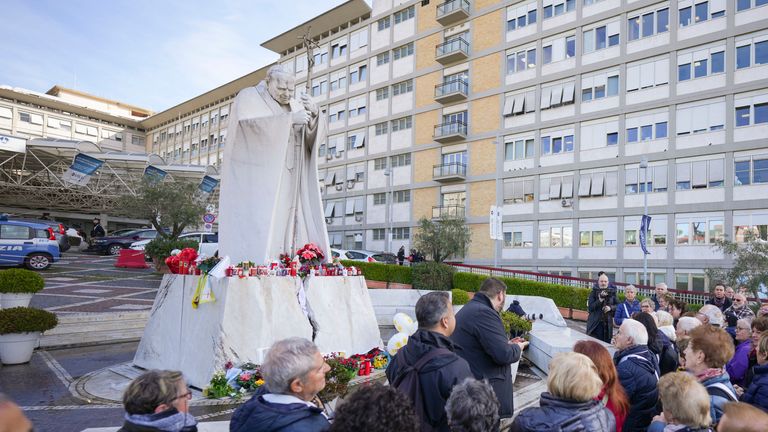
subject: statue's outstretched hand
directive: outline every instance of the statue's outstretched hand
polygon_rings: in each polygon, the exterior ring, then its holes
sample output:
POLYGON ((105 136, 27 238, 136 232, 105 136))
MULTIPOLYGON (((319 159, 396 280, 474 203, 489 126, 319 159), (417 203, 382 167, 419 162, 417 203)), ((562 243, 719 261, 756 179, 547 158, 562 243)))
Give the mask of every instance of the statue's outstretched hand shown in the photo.
POLYGON ((300 100, 306 110, 315 118, 318 114, 318 108, 316 104, 312 101, 308 94, 304 93, 300 95, 300 100))
POLYGON ((306 110, 301 110, 292 113, 292 123, 295 125, 303 126, 308 124, 311 118, 310 113, 306 110))

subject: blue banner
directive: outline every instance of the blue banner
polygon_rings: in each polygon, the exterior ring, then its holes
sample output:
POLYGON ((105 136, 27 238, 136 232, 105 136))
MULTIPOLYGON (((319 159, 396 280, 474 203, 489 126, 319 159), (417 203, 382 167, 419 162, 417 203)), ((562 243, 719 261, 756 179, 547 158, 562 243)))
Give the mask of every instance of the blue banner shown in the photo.
POLYGON ((62 179, 67 182, 79 185, 83 185, 87 184, 91 176, 103 165, 103 161, 85 154, 79 153, 74 157, 73 163, 63 175, 62 179))
POLYGON ((200 190, 206 193, 212 193, 214 189, 218 186, 219 182, 220 181, 206 175, 203 178, 199 186, 200 190))
POLYGON ((643 251, 646 255, 651 253, 647 250, 647 233, 650 227, 651 217, 647 215, 643 215, 642 217, 640 231, 639 235, 640 241, 640 245, 643 251))
POLYGON ((162 181, 166 177, 167 173, 163 170, 150 165, 145 168, 144 177, 149 181, 153 183, 158 183, 162 181))

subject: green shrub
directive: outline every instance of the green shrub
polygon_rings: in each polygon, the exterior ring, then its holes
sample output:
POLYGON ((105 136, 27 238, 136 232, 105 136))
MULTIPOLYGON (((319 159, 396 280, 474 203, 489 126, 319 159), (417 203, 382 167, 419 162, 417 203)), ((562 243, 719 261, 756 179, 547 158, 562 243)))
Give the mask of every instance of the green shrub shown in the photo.
POLYGON ((477 292, 479 289, 482 283, 487 277, 487 276, 470 273, 462 272, 456 272, 453 276, 453 287, 461 289, 468 292, 477 292))
MULTIPOLYGON (((504 282, 508 287, 507 294, 518 295, 538 296, 551 298, 558 307, 571 308, 582 310, 586 310, 590 290, 586 288, 580 288, 562 285, 545 283, 523 279, 507 277, 498 277, 498 279, 504 282)), ((489 276, 460 272, 456 272, 453 277, 453 287, 475 292, 479 289, 482 283, 489 276)))
POLYGON ((44 289, 44 279, 38 273, 24 269, 7 269, 0 272, 0 293, 11 293, 15 294, 26 293, 35 293, 44 289))
POLYGON ((452 288, 452 281, 455 270, 452 266, 435 262, 423 262, 412 266, 413 272, 413 288, 421 290, 434 290, 447 291, 452 288))
POLYGON ((348 260, 342 260, 341 264, 347 267, 352 266, 357 267, 361 269, 365 278, 368 280, 392 283, 412 284, 412 272, 411 267, 380 263, 372 263, 348 260))
POLYGON ((25 307, 17 307, 13 308, 0 310, 0 334, 22 333, 29 332, 43 332, 54 328, 58 323, 56 315, 50 312, 40 309, 25 307))
POLYGON ((689 311, 698 312, 703 306, 703 304, 698 304, 692 303, 687 305, 687 310, 689 311))
POLYGON ((500 314, 507 334, 513 337, 524 334, 531 331, 532 327, 532 323, 529 321, 519 316, 513 312, 503 311, 500 314))
POLYGON ((469 302, 469 296, 466 291, 459 289, 455 288, 451 290, 452 296, 452 305, 463 305, 469 302))
POLYGON ((174 249, 192 248, 197 250, 198 246, 198 241, 191 239, 179 239, 171 240, 158 237, 148 243, 145 247, 145 255, 146 255, 154 259, 163 260, 169 256, 174 249))

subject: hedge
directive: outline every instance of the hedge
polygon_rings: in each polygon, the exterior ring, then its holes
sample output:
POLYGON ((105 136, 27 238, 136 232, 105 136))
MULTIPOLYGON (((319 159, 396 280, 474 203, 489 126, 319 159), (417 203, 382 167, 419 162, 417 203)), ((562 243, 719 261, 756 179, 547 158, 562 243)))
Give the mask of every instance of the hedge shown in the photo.
POLYGON ((452 294, 452 305, 463 305, 469 302, 469 296, 466 291, 459 289, 455 288, 451 290, 452 294))
MULTIPOLYGON (((551 298, 558 307, 571 308, 581 310, 586 310, 590 290, 586 288, 581 288, 569 286, 552 284, 515 278, 505 277, 496 278, 504 282, 508 287, 507 294, 518 295, 538 296, 551 298)), ((482 283, 489 276, 461 272, 457 272, 453 278, 453 287, 468 291, 476 292, 482 283)))
POLYGON ((411 267, 395 265, 391 264, 375 263, 347 260, 341 260, 342 265, 348 267, 352 266, 360 268, 367 280, 387 282, 389 283, 412 284, 413 279, 411 267))
POLYGON ((412 266, 412 270, 413 288, 420 290, 431 290, 448 291, 453 287, 452 278, 456 271, 454 267, 445 264, 434 262, 422 262, 412 266))

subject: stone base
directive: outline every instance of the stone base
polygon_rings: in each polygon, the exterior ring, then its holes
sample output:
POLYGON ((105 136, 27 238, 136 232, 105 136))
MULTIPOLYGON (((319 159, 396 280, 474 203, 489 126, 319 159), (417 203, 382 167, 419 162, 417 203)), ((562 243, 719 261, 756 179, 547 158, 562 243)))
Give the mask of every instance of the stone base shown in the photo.
MULTIPOLYGON (((275 341, 290 337, 303 337, 312 340, 312 328, 297 300, 301 282, 299 278, 277 277, 209 279, 217 302, 201 304, 193 310, 191 301, 200 276, 166 275, 159 289, 143 336, 134 359, 135 366, 148 369, 169 369, 182 371, 190 385, 200 388, 206 387, 215 371, 222 370, 227 360, 237 364, 245 362, 261 363, 268 349, 275 341)), ((318 326, 315 341, 322 353, 342 351, 349 355, 366 352, 382 344, 375 316, 363 277, 315 277, 307 279, 305 284, 307 303, 318 326)))

